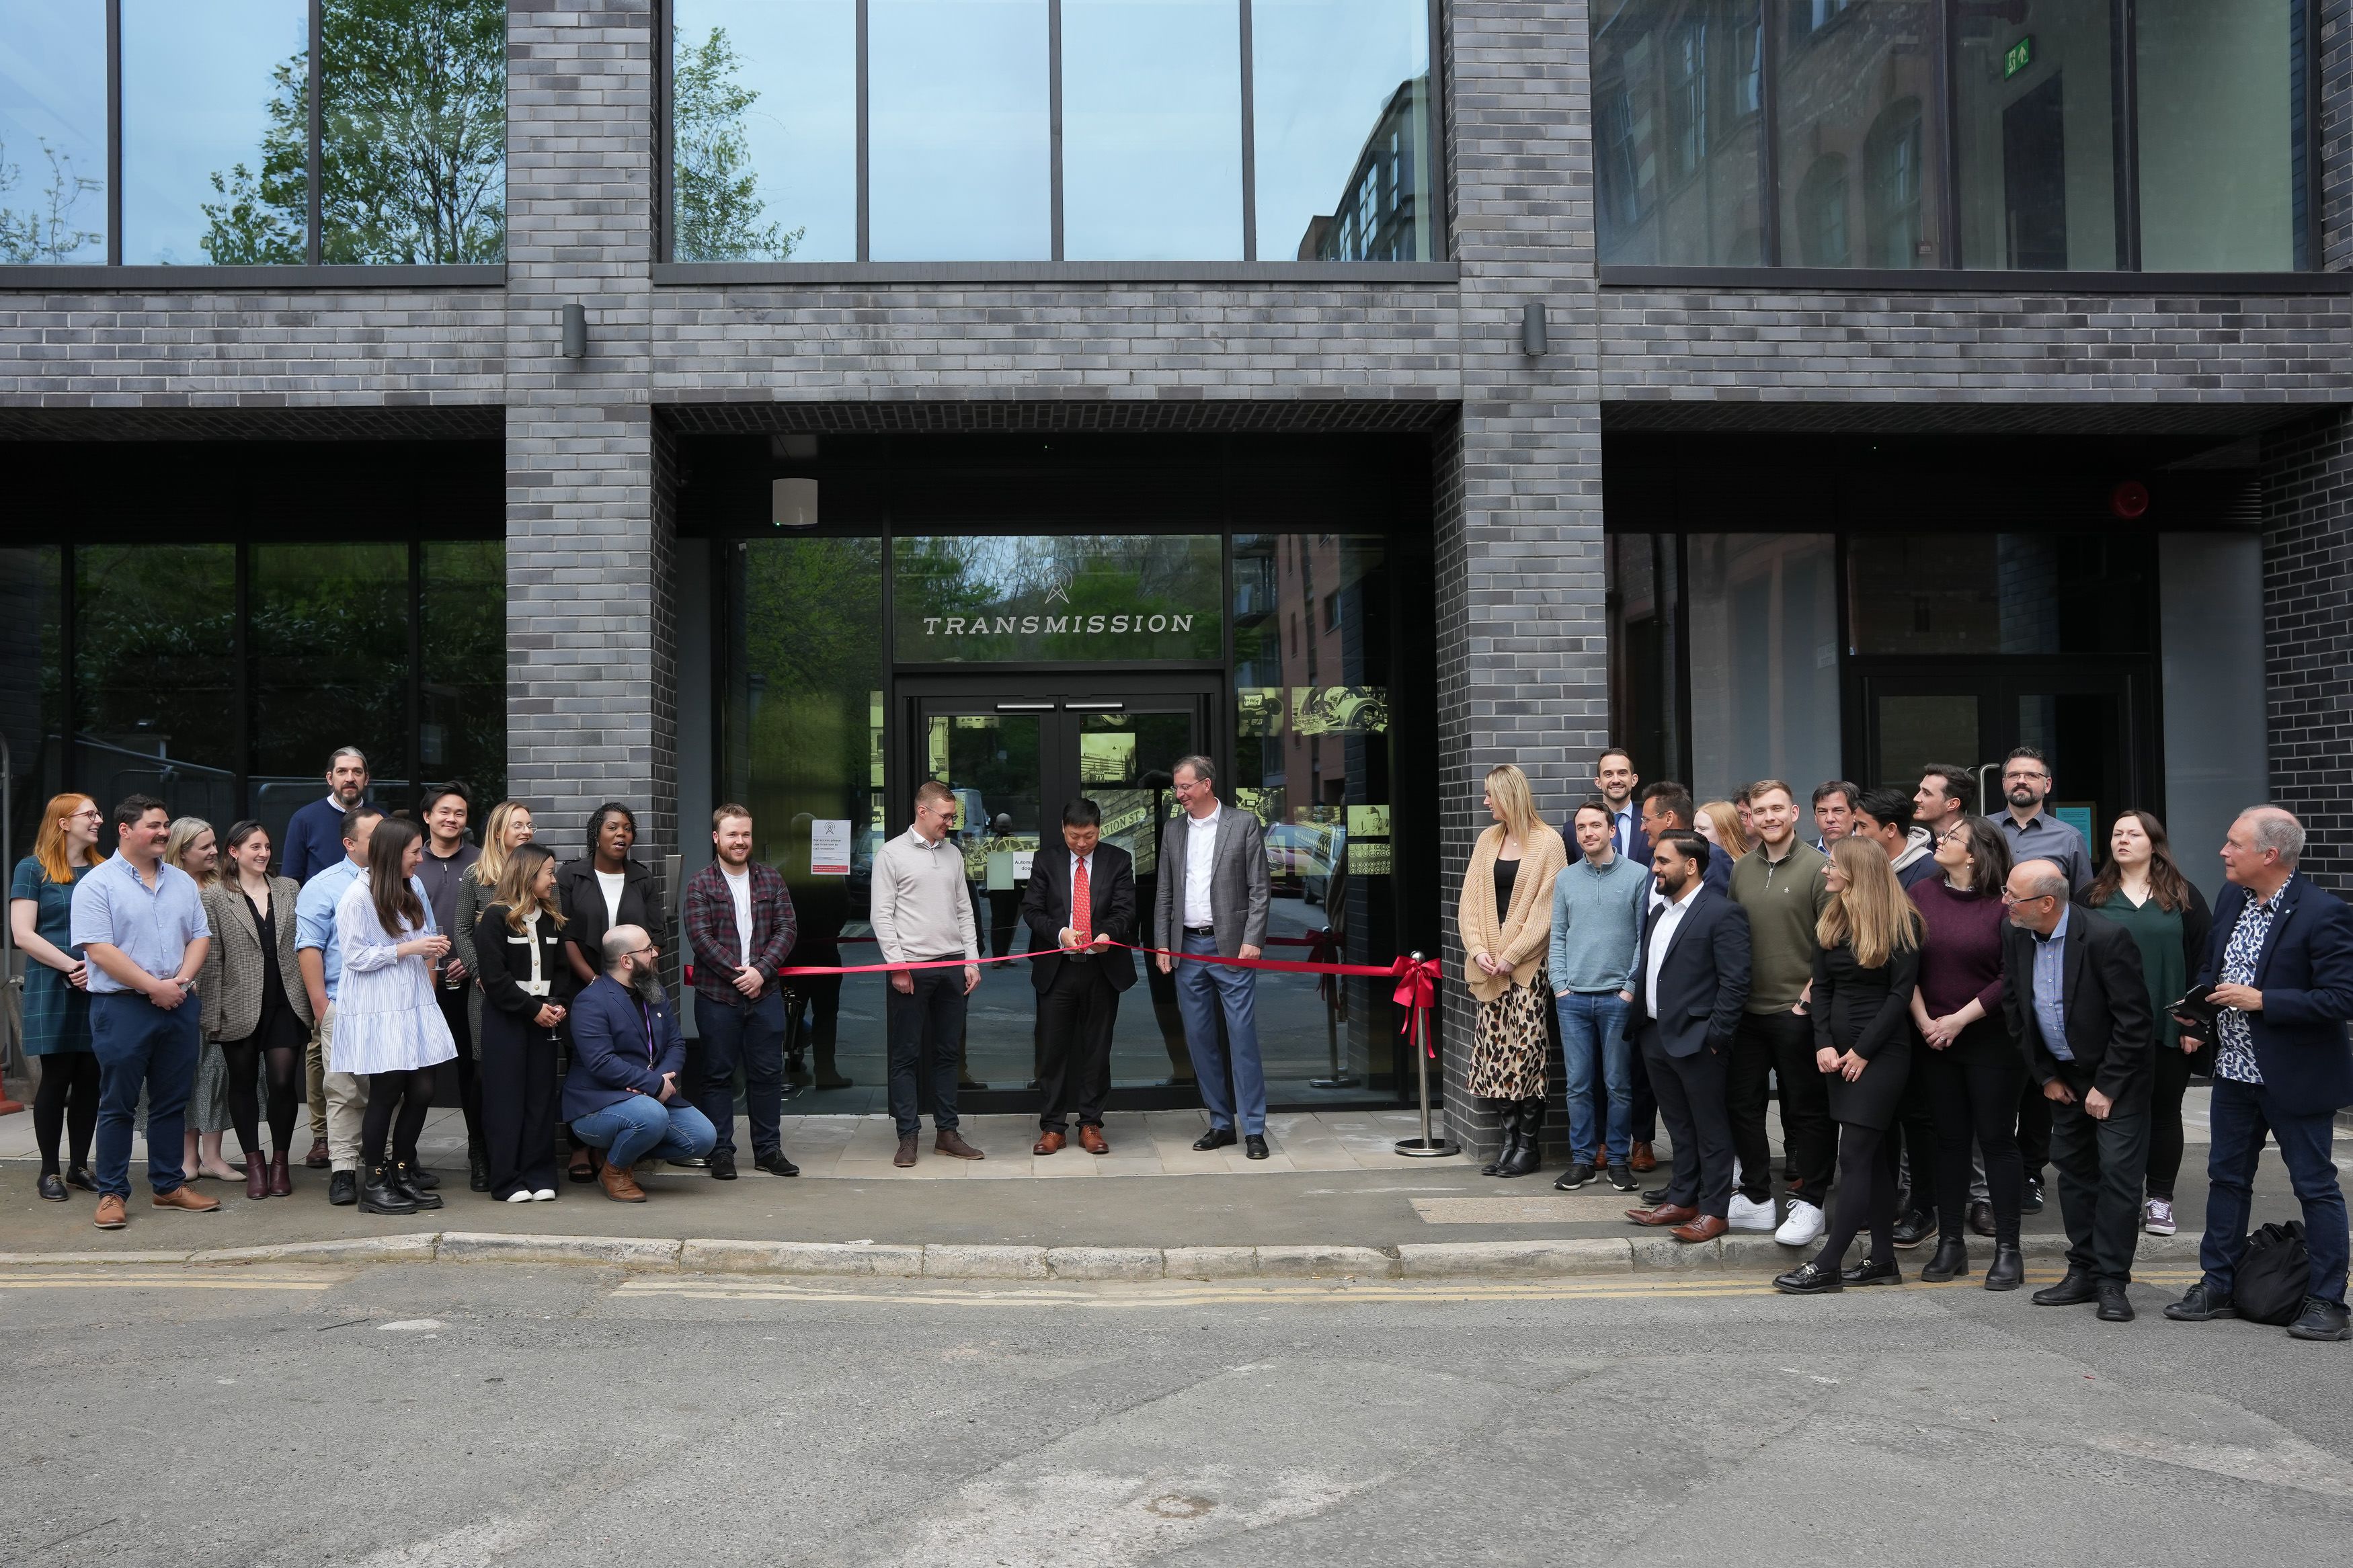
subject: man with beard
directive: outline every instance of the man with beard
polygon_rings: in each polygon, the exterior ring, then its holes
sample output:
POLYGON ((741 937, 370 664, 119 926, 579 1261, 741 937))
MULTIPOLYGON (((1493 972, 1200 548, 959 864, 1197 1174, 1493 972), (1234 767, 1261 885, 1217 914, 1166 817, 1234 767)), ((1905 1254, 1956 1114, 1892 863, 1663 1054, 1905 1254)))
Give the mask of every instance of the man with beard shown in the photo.
POLYGON ((281 858, 281 874, 301 884, 345 858, 343 837, 346 813, 365 801, 371 779, 367 760, 356 747, 345 746, 332 753, 325 777, 329 794, 299 808, 289 820, 281 858))
POLYGON ((1997 820, 2009 843, 2014 867, 2034 859, 2048 860, 2059 867, 2069 881, 2071 895, 2081 895, 2093 879, 2091 856, 2078 829, 2044 812, 2054 784, 2046 756, 2034 747, 2021 746, 2008 753, 2000 779, 2008 810, 1997 820))
POLYGON ((677 1082, 686 1055, 682 1036, 659 976, 659 952, 644 928, 624 923, 606 931, 600 948, 606 972, 577 994, 570 1012, 575 1058, 564 1088, 563 1114, 582 1143, 607 1151, 598 1178, 608 1198, 617 1202, 644 1203, 647 1195, 632 1176, 632 1167, 642 1160, 681 1160, 705 1157, 717 1138, 711 1121, 690 1102, 677 1082))

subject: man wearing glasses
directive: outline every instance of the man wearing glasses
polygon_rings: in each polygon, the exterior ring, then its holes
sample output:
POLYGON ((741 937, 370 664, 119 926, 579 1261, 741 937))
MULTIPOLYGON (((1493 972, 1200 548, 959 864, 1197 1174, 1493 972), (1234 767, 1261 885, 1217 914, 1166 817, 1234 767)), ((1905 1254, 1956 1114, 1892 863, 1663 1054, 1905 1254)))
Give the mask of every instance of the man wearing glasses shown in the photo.
POLYGON ((2043 807, 2054 785, 2047 758, 2038 748, 2021 746, 2009 752, 2002 773, 2002 787, 2008 810, 1998 821, 2008 840, 2013 866, 2033 859, 2051 860, 2068 879, 2070 895, 2081 893, 2094 879, 2090 856, 2079 830, 2048 814, 2043 807))
POLYGON ((575 997, 569 1012, 575 1056, 563 1089, 562 1115, 582 1142, 607 1152, 597 1176, 607 1197, 617 1202, 647 1202, 632 1171, 638 1163, 706 1157, 716 1141, 715 1128, 678 1086, 685 1053, 683 1037, 659 973, 659 952, 643 927, 623 924, 606 931, 600 946, 606 972, 575 997))

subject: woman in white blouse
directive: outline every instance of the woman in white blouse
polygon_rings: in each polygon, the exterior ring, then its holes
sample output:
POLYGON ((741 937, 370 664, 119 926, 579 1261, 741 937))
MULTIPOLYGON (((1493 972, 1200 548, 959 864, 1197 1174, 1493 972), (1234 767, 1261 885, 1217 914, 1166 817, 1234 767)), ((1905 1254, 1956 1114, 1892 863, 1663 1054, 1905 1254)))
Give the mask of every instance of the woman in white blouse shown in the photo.
POLYGON ((363 1169, 358 1207, 368 1213, 404 1215, 442 1206, 438 1194, 416 1187, 417 1142, 431 1103, 437 1064, 453 1059, 457 1049, 434 993, 434 966, 449 950, 449 939, 435 931, 416 874, 425 850, 421 833, 414 824, 389 816, 379 821, 368 843, 367 869, 344 893, 335 915, 343 964, 332 1048, 333 1071, 368 1077, 368 1102, 363 1124, 363 1169))
POLYGON ((539 845, 525 843, 515 847, 473 932, 483 1004, 479 1038, 484 1136, 491 1195, 504 1202, 550 1201, 555 1197, 556 1030, 565 1018, 573 979, 564 951, 565 918, 558 905, 555 857, 539 845))

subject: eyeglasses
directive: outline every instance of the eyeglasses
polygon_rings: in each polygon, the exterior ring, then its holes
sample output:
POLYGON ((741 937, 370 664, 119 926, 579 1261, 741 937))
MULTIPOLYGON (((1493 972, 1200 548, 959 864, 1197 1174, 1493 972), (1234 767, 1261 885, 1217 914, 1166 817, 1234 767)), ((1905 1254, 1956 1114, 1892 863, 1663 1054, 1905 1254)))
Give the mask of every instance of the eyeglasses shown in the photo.
POLYGON ((66 820, 73 821, 90 820, 102 822, 105 815, 94 806, 70 815, 66 820))
POLYGON ((2049 894, 2021 897, 2012 894, 2005 888, 2000 896, 2001 902, 2008 906, 2014 906, 2056 897, 2049 894))
POLYGON ((1938 835, 1936 841, 1939 843, 1963 843, 1968 841, 1969 834, 1966 827, 1955 827, 1938 835))

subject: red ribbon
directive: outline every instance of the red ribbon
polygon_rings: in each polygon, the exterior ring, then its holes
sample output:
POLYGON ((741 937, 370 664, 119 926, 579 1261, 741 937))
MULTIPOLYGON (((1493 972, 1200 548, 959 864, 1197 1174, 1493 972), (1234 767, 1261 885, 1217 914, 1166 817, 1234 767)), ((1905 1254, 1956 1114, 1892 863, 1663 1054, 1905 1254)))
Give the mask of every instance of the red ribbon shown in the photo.
MULTIPOLYGON (((1417 961, 1409 956, 1400 956, 1395 962, 1393 970, 1397 982, 1393 996, 1395 1004, 1407 1010, 1406 1028, 1409 1028, 1418 1021, 1425 1017, 1435 1000, 1436 985, 1442 973, 1440 963, 1436 960, 1417 961)), ((1421 1036, 1425 1049, 1432 1060, 1437 1058, 1430 1033, 1425 1028, 1421 1036)))

